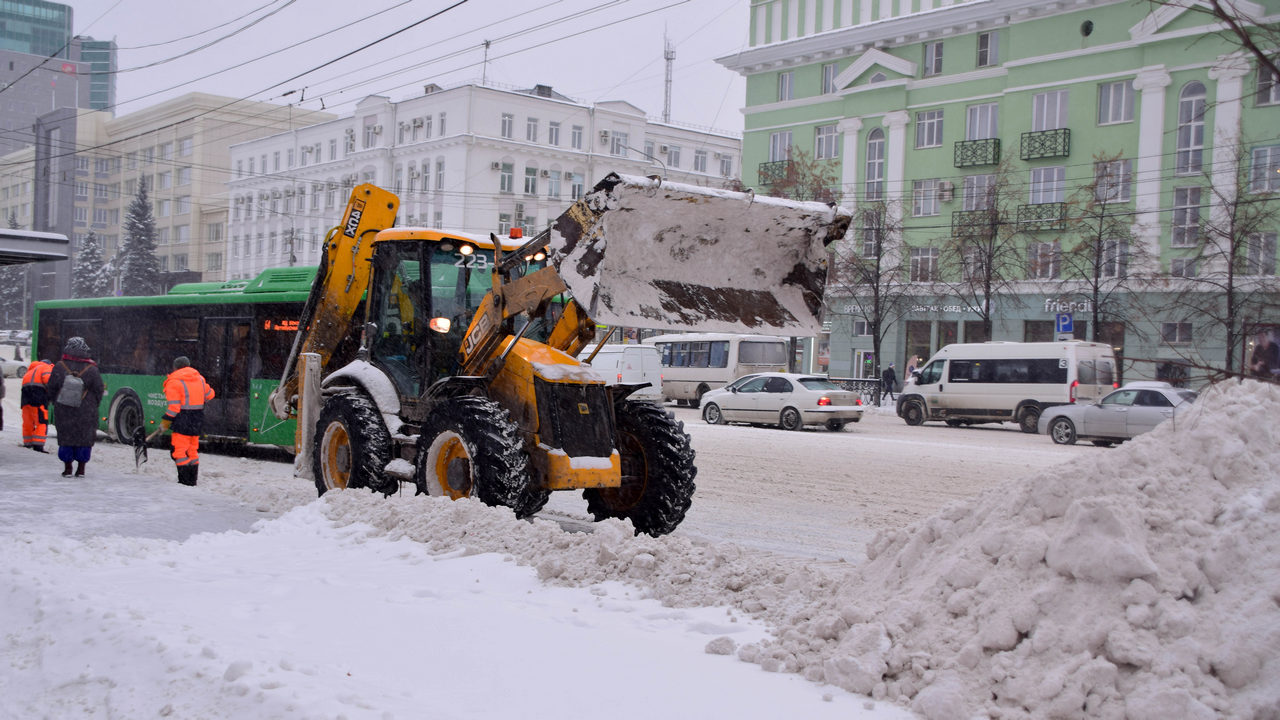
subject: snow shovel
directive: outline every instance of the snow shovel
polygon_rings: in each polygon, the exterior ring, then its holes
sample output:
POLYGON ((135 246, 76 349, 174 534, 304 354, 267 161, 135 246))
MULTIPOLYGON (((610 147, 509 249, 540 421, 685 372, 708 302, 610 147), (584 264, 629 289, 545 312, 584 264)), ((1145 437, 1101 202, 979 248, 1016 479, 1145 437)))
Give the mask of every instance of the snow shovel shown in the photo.
POLYGON ((149 435, 146 435, 145 430, 142 426, 138 426, 135 430, 132 437, 132 444, 134 445, 135 457, 135 468, 140 469, 141 464, 147 462, 147 443, 163 431, 163 427, 157 429, 149 435))

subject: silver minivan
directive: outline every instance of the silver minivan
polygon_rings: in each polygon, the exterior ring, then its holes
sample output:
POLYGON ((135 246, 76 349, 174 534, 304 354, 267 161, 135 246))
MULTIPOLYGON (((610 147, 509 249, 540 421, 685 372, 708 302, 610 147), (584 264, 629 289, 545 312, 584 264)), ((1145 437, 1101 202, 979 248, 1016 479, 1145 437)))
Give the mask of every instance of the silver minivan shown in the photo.
MULTIPOLYGON (((659 403, 663 402, 662 391, 662 372, 658 350, 653 345, 617 345, 604 345, 588 364, 602 375, 608 385, 649 383, 648 387, 640 388, 627 397, 630 399, 659 403)), ((589 346, 580 353, 579 359, 585 363, 591 356, 595 346, 589 346)))

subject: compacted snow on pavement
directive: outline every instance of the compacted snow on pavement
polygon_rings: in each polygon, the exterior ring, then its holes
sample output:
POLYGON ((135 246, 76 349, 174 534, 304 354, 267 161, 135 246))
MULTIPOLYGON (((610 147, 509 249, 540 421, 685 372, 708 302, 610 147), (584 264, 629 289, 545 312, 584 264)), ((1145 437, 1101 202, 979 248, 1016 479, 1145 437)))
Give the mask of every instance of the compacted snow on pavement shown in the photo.
MULTIPOLYGON (((863 557, 797 559, 744 543, 681 530, 665 538, 636 537, 623 521, 594 524, 585 533, 552 517, 517 522, 507 510, 408 495, 385 498, 363 491, 316 494, 285 465, 204 454, 199 488, 180 487, 165 452, 153 448, 139 473, 130 448, 100 442, 84 479, 60 478, 57 459, 18 447, 16 388, 11 381, 0 450, 0 712, 3 718, 767 718, 1127 718, 1275 718, 1280 705, 1280 387, 1247 381, 1208 388, 1187 416, 1112 450, 1086 449, 966 496, 934 513, 895 524, 888 517, 850 507, 848 517, 873 519, 863 557)), ((771 435, 810 455, 834 437, 818 432, 771 435)), ((709 454, 701 445, 731 427, 694 432, 700 459, 709 454)), ((766 482, 771 468, 742 468, 766 482)))

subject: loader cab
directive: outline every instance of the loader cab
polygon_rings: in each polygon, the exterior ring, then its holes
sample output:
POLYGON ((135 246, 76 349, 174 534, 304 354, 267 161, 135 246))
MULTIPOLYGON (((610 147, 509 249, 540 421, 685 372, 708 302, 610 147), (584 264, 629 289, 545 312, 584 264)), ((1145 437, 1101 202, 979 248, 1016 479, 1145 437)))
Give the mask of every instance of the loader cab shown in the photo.
POLYGON ((435 236, 378 241, 372 256, 373 269, 369 291, 366 317, 374 337, 367 339, 371 362, 385 372, 395 385, 401 397, 418 397, 434 381, 456 373, 459 346, 470 321, 490 287, 494 252, 473 240, 419 230, 406 232, 435 236))

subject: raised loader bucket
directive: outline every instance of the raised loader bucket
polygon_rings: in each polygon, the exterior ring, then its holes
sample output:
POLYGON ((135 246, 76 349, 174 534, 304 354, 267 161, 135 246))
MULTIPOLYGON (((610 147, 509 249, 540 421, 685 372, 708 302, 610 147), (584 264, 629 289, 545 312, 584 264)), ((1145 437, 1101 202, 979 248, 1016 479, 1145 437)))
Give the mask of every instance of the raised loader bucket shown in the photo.
POLYGON ((549 236, 549 257, 577 300, 597 323, 703 332, 730 332, 781 335, 814 335, 820 331, 819 315, 827 272, 826 245, 844 236, 852 216, 843 208, 816 202, 801 202, 611 173, 557 219, 549 236))

